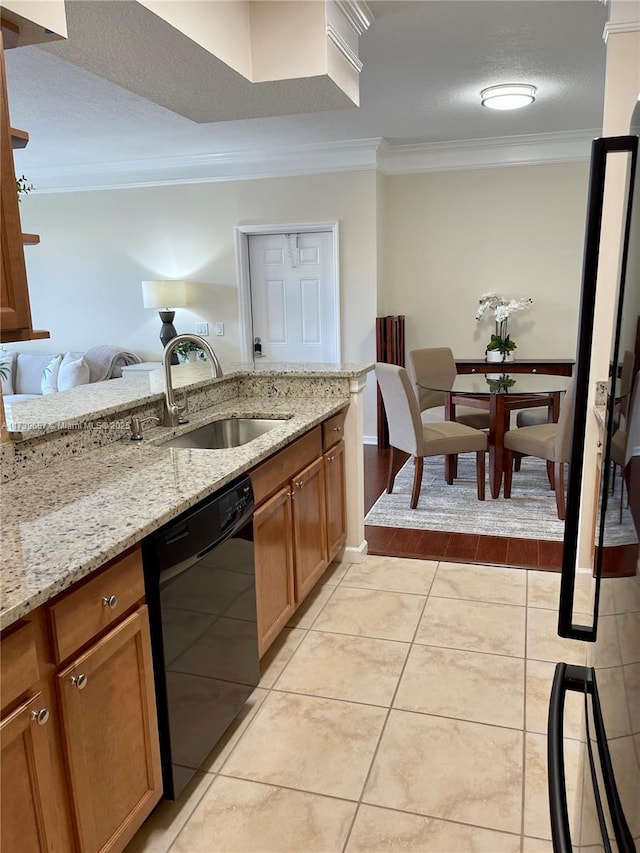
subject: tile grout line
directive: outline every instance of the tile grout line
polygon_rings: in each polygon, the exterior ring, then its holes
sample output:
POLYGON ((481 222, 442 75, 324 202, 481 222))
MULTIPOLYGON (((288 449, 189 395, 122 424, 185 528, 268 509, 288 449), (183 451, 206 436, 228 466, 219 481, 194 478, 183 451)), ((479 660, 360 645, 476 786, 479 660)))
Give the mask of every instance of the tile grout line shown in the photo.
POLYGON ((526 604, 524 634, 524 670, 523 674, 524 678, 523 689, 523 728, 522 751, 522 780, 521 803, 521 853, 524 853, 525 823, 526 795, 526 776, 527 764, 526 760, 527 726, 528 722, 527 715, 527 683, 529 646, 528 637, 529 597, 529 584, 530 582, 529 571, 527 571, 525 582, 526 604))
POLYGON ((414 641, 420 625, 439 566, 439 561, 435 568, 427 593, 424 597, 424 603, 417 620, 412 639, 408 645, 407 653, 402 667, 381 728, 375 748, 373 752, 370 764, 362 786, 355 811, 342 849, 342 853, 346 851, 368 782, 382 741, 398 690, 404 674, 414 641))

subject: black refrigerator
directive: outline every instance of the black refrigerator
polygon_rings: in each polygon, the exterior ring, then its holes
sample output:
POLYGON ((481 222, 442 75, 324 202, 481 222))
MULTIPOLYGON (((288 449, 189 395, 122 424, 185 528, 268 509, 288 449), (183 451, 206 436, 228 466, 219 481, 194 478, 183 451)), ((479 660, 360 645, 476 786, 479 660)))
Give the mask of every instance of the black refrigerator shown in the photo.
POLYGON ((592 150, 575 381, 576 386, 572 452, 570 461, 558 627, 559 636, 584 641, 584 666, 557 663, 549 704, 548 727, 548 771, 550 814, 554 851, 640 851, 640 575, 639 570, 640 490, 640 381, 635 380, 640 364, 640 191, 637 166, 638 135, 594 139, 592 150), (582 726, 577 766, 573 747, 571 762, 565 750, 564 719, 569 695, 581 705, 582 726), (591 613, 577 613, 573 600, 586 575, 590 587, 591 613), (610 353, 608 376, 595 375, 593 355, 597 347, 602 357, 605 343, 610 353), (615 244, 615 276, 611 275, 611 246, 615 244), (605 244, 609 253, 608 265, 601 263, 605 244), (602 292, 616 295, 603 306, 602 292))

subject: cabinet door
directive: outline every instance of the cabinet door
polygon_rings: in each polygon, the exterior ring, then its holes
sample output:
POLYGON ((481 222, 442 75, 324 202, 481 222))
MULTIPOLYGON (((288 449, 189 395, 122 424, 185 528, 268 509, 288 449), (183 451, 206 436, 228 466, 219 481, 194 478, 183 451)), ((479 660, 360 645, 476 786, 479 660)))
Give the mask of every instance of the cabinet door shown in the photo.
POLYGON ((296 601, 300 604, 328 565, 325 508, 324 459, 320 457, 296 475, 292 482, 294 535, 294 563, 296 587, 296 601))
POLYGON ((346 496, 345 473, 345 448, 344 441, 341 441, 324 454, 325 472, 325 497, 327 532, 328 554, 328 560, 332 561, 346 542, 346 496))
POLYGON ((1 778, 2 802, 0 846, 3 851, 19 851, 25 853, 63 850, 56 811, 55 778, 53 774, 51 751, 51 739, 56 737, 55 725, 49 717, 49 704, 41 692, 21 705, 0 724, 1 758, 1 778))
POLYGON ((57 676, 61 700, 63 729, 78 835, 83 853, 106 850, 122 850, 160 798, 162 790, 158 734, 147 607, 141 607, 83 654, 57 676))
POLYGON ((285 625, 295 608, 293 570, 291 499, 288 485, 278 492, 254 513, 254 552, 256 579, 257 623, 258 629, 259 653, 261 657, 285 625))

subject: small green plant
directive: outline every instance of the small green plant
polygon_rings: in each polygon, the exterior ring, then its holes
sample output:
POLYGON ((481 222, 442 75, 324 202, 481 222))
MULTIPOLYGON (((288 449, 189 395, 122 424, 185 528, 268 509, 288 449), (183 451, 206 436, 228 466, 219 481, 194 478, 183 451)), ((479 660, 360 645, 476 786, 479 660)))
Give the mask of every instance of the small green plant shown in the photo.
POLYGON ((7 380, 10 376, 10 362, 4 361, 0 361, 0 379, 7 380))
POLYGON ((194 342, 190 341, 182 341, 175 346, 175 352, 185 361, 189 359, 190 353, 197 352, 197 358, 204 360, 205 356, 204 352, 201 347, 194 342))
POLYGON ((27 179, 24 175, 19 176, 21 177, 16 177, 16 186, 18 197, 18 201, 21 202, 21 196, 26 195, 30 192, 35 189, 34 185, 29 183, 27 179))

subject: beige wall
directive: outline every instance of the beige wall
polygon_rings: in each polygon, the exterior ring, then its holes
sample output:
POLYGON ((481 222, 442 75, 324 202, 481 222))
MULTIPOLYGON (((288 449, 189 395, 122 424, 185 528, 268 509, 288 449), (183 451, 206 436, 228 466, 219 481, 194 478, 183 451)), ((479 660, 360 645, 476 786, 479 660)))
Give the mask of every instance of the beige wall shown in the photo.
POLYGON ((405 314, 407 349, 423 346, 451 346, 456 356, 481 358, 493 327, 489 320, 475 322, 476 303, 483 292, 494 290, 509 296, 533 298, 533 307, 509 320, 509 330, 517 345, 516 357, 574 358, 575 353, 589 164, 585 163, 527 166, 387 177, 384 286, 378 300, 383 313, 405 314))
MULTIPOLYGON (((178 310, 175 323, 178 331, 195 331, 196 322, 209 321, 212 344, 225 363, 240 359, 234 225, 254 223, 339 222, 342 360, 363 363, 375 360, 375 314, 404 313, 407 318, 407 346, 451 345, 459 357, 482 357, 490 325, 478 328, 473 316, 479 294, 493 288, 515 295, 531 295, 536 304, 512 328, 521 356, 574 357, 582 255, 588 166, 584 163, 384 177, 374 171, 135 189, 28 196, 21 205, 24 230, 41 234, 41 245, 26 249, 34 325, 52 330, 51 340, 22 344, 19 348, 43 351, 82 350, 96 343, 111 343, 130 348, 149 359, 160 359, 158 312, 143 309, 140 281, 157 278, 182 278, 199 282, 192 311, 178 310), (225 337, 212 335, 215 321, 225 322, 225 337)), ((370 373, 364 401, 364 435, 375 437, 375 383, 370 373)))

